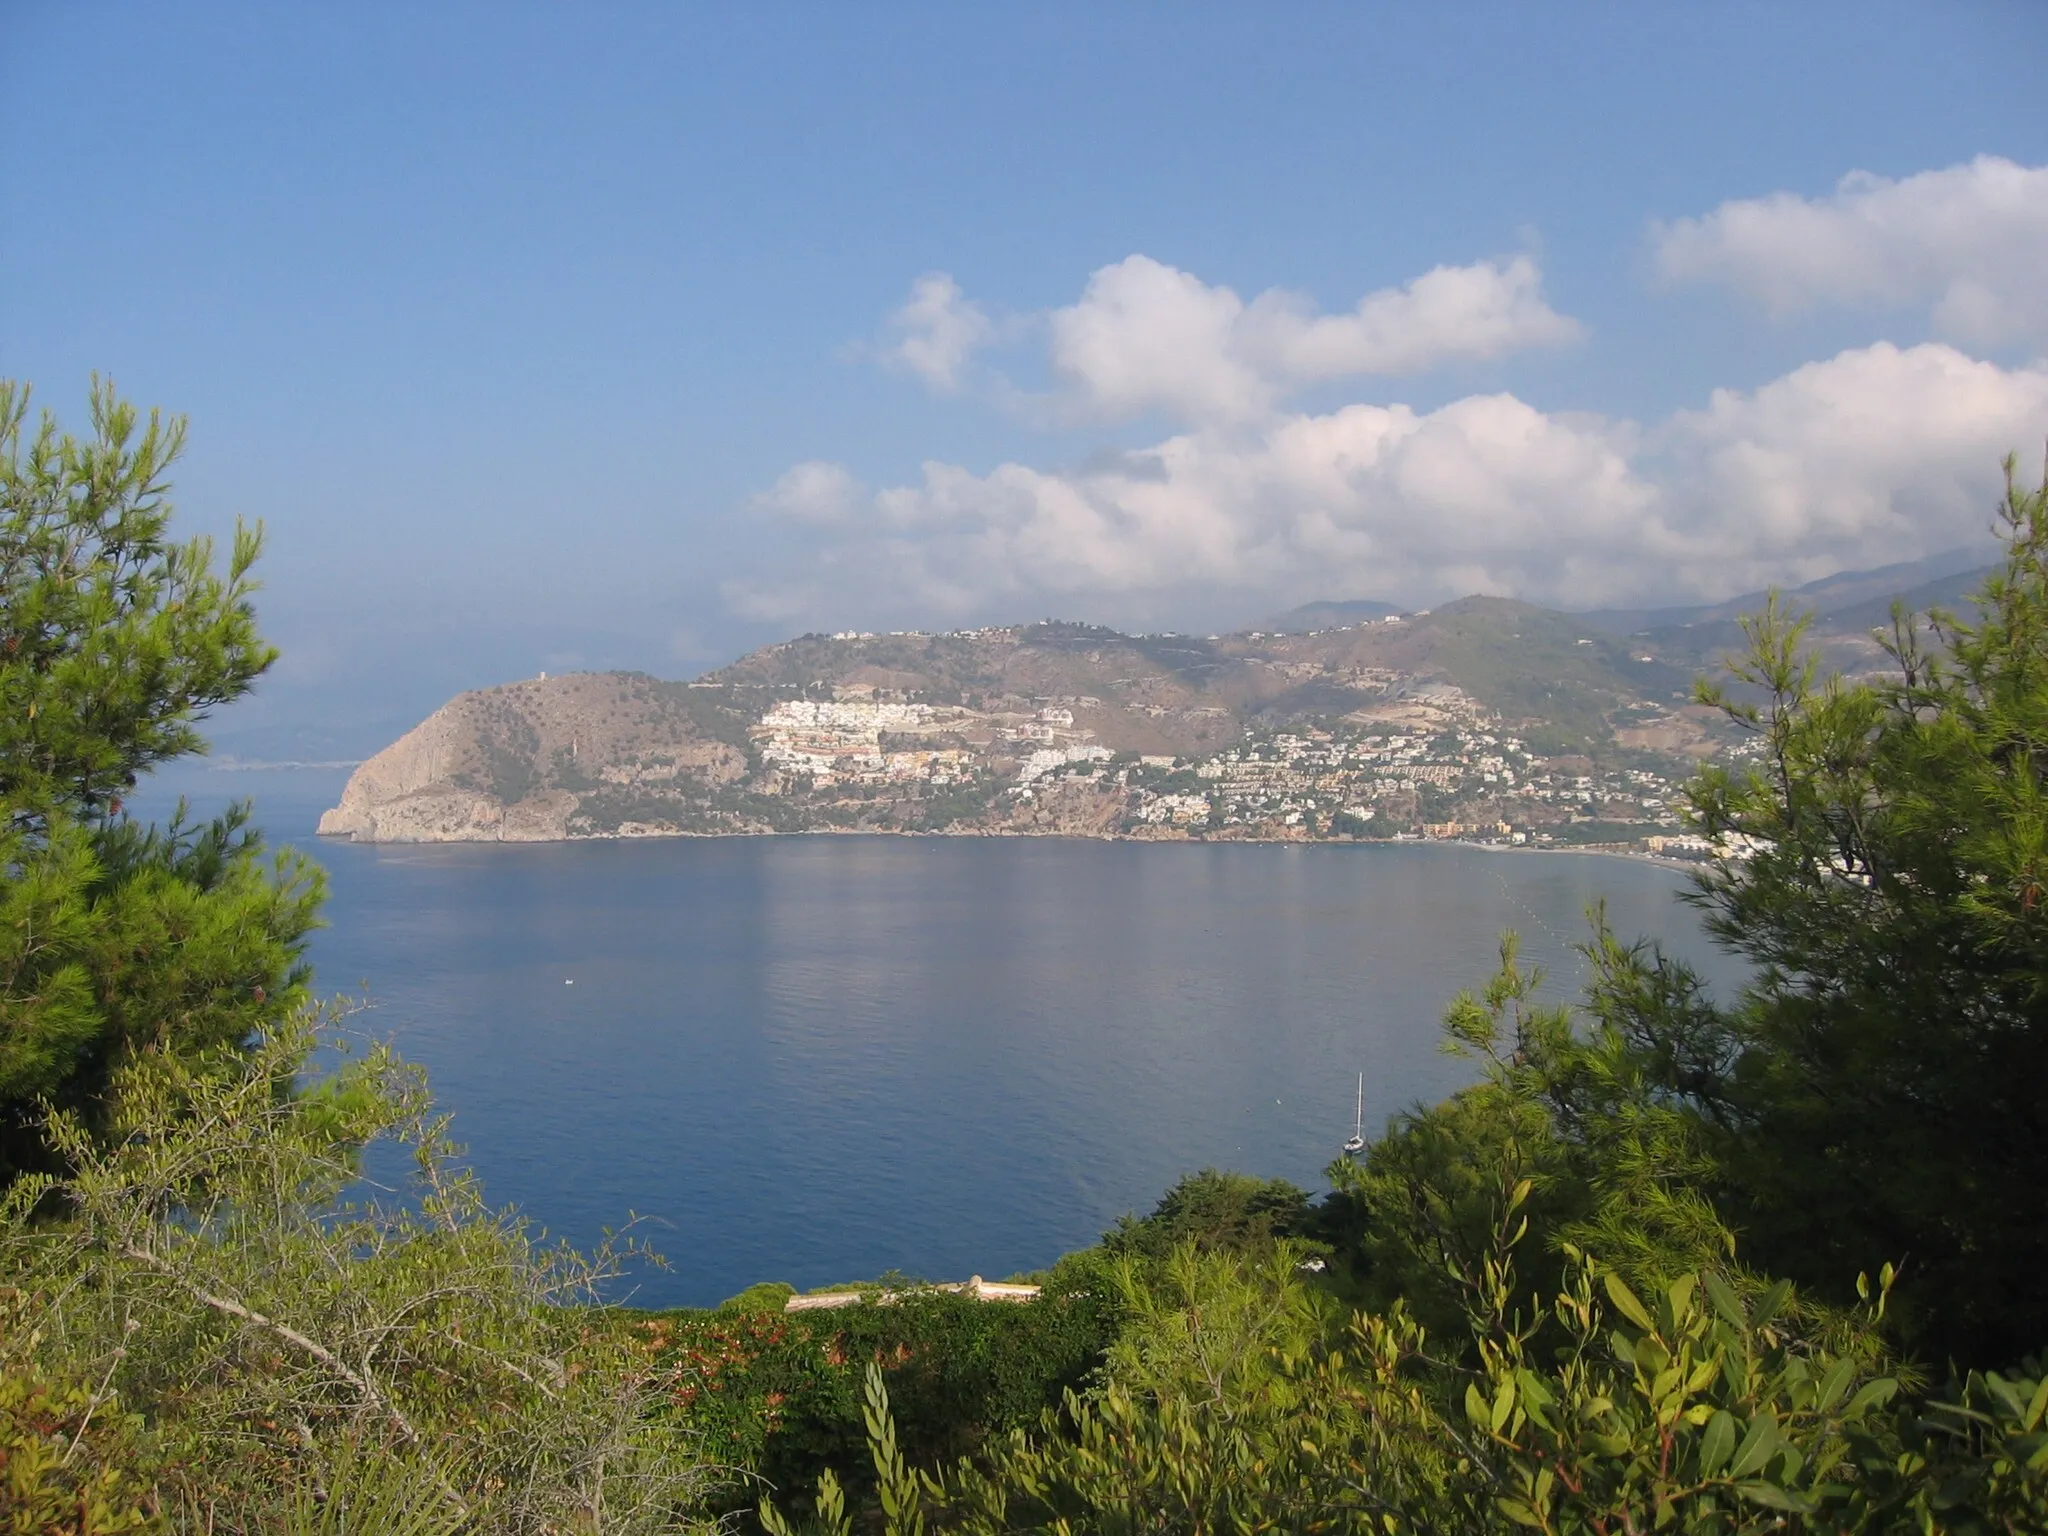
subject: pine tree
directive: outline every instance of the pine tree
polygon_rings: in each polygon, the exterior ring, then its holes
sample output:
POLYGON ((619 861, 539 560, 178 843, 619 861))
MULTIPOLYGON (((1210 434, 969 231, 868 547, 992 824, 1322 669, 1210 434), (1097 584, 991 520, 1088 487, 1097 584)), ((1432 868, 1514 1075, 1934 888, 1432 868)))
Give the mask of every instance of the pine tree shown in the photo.
POLYGON ((1682 969, 1646 952, 1605 951, 1595 1001, 1604 1019, 1633 1043, 1659 1092, 1697 1114, 1719 1165, 1716 1202, 1741 1231, 1749 1259, 1825 1291, 1889 1261, 1901 1266, 1897 1313, 1921 1349, 1974 1364, 2004 1364, 2042 1345, 2048 1313, 2048 931, 2048 485, 2024 492, 2007 465, 2005 557, 1964 614, 1893 615, 1886 676, 1866 683, 1822 677, 1797 620, 1775 604, 1752 622, 1737 689, 1705 693, 1757 739, 1754 768, 1705 772, 1690 792, 1698 829, 1730 850, 1695 893, 1718 940, 1755 965, 1755 982, 1740 1004, 1714 1008, 1682 969))
POLYGON ((151 413, 146 422, 107 385, 94 381, 87 438, 65 434, 47 414, 28 431, 28 389, 0 380, 0 1181, 49 1161, 41 1126, 46 1104, 70 1108, 97 1122, 112 1072, 130 1052, 170 1052, 197 1062, 235 1055, 262 1026, 303 1003, 309 978, 302 951, 324 892, 319 871, 295 854, 268 855, 244 805, 211 822, 192 823, 181 808, 166 827, 140 825, 125 814, 122 799, 156 766, 205 750, 198 726, 212 710, 246 694, 276 656, 256 630, 250 571, 261 549, 261 529, 238 528, 222 574, 210 539, 172 540, 167 473, 184 444, 184 423, 151 413))

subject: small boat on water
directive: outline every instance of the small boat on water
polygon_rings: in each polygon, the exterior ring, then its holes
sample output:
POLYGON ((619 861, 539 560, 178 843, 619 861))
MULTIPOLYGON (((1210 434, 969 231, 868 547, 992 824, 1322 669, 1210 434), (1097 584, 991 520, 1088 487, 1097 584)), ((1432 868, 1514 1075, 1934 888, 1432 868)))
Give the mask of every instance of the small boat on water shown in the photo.
POLYGON ((1365 1149, 1366 1143, 1362 1133, 1363 1093, 1363 1073, 1358 1078, 1358 1091, 1357 1108, 1353 1135, 1344 1142, 1343 1149, 1347 1155, 1355 1155, 1365 1149))

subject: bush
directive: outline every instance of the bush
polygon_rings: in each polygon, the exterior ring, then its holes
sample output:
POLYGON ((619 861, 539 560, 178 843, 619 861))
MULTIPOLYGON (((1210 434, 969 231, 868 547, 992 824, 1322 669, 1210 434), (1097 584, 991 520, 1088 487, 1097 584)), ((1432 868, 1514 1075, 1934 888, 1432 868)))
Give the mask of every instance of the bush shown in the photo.
POLYGON ((1302 1234, 1309 1222, 1309 1200, 1305 1192, 1284 1179, 1264 1180, 1238 1173, 1205 1169, 1179 1179, 1144 1218, 1126 1216, 1102 1239, 1108 1253, 1160 1259, 1185 1243, 1203 1250, 1268 1250, 1279 1239, 1302 1234))
POLYGON ((375 1463, 384 1493, 427 1487, 443 1522, 536 1534, 604 1516, 607 1529, 661 1524, 702 1499, 711 1485, 688 1435, 657 1413, 655 1376, 587 1311, 620 1250, 589 1257, 536 1244, 522 1223, 487 1208, 473 1179, 456 1166, 419 1074, 378 1046, 311 1086, 301 1080, 317 1036, 304 1015, 261 1037, 232 1072, 192 1070, 174 1057, 138 1062, 123 1071, 110 1146, 61 1112, 46 1127, 70 1172, 20 1180, 0 1207, 0 1280, 16 1288, 40 1368, 104 1385, 148 1419, 162 1451, 160 1493, 168 1506, 207 1511, 209 1529, 268 1530, 363 1463, 375 1463), (358 1149, 381 1139, 412 1155, 417 1179, 396 1195, 360 1194, 358 1149))
POLYGON ((947 1461, 971 1452, 989 1437, 1032 1422, 1097 1369, 1112 1334, 1113 1299, 1092 1282, 1095 1272, 1086 1262, 1064 1264, 1050 1276, 1038 1300, 1021 1304, 980 1301, 952 1293, 911 1289, 889 1300, 815 1312, 772 1312, 728 1304, 714 1313, 672 1313, 637 1319, 630 1330, 659 1376, 670 1410, 697 1435, 709 1460, 755 1473, 773 1488, 808 1486, 825 1467, 859 1468, 863 1443, 862 1376, 870 1363, 885 1371, 906 1452, 925 1462, 947 1461))
POLYGON ((22 1327, 23 1299, 17 1294, 0 1299, 0 1532, 7 1536, 124 1536, 165 1531, 166 1523, 151 1494, 156 1463, 140 1417, 127 1412, 104 1384, 97 1392, 87 1381, 52 1374, 35 1356, 36 1339, 22 1327))

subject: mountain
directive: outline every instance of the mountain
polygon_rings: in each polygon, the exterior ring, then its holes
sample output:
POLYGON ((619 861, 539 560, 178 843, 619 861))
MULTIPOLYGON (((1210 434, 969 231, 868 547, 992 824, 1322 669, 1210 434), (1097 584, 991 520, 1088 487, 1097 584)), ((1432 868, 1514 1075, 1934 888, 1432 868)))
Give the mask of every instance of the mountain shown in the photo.
MULTIPOLYGON (((1840 572, 1801 586, 1782 590, 1781 597, 1795 607, 1838 622, 1867 626, 1884 621, 1894 598, 1905 598, 1911 606, 1925 607, 1927 601, 1952 602, 1975 588, 1988 568, 1982 550, 1956 549, 1919 560, 1859 571, 1840 572)), ((1715 604, 1684 607, 1610 609, 1585 612, 1579 616, 1600 629, 1623 635, 1732 622, 1762 608, 1768 594, 1760 590, 1715 604)))
MULTIPOLYGON (((1826 669, 1851 676, 1884 666, 1886 659, 1875 633, 1889 628, 1894 602, 1921 614, 1932 608, 1964 609, 1990 569, 1982 564, 1930 576, 1927 568, 1944 562, 1917 562, 1870 572, 1847 573, 1780 593, 1780 599, 1790 611, 1808 617, 1808 639, 1816 646, 1826 669)), ((1661 610, 1620 610, 1582 616, 1614 628, 1629 623, 1629 642, 1670 665, 1699 673, 1720 671, 1724 657, 1745 647, 1739 618, 1762 610, 1767 594, 1759 593, 1709 607, 1661 610)))
POLYGON ((1250 632, 1288 635, 1310 633, 1325 629, 1345 627, 1363 621, 1376 620, 1405 612, 1398 606, 1375 599, 1314 602, 1300 606, 1250 627, 1250 632))
MULTIPOLYGON (((1057 622, 946 633, 808 635, 764 648, 688 683, 617 671, 542 678, 461 694, 359 768, 320 831, 370 841, 494 840, 824 830, 1304 837, 1422 832, 1565 840, 1673 827, 1672 790, 1696 762, 1735 743, 1720 715, 1690 703, 1693 679, 1742 643, 1736 617, 1762 598, 1694 608, 1571 614, 1479 595, 1408 615, 1371 603, 1307 605, 1264 630, 1228 636, 1131 635, 1093 625, 1057 622)), ((1854 674, 1882 659, 1870 629, 1885 620, 1894 592, 1916 605, 1962 602, 1980 574, 1924 563, 1833 577, 1793 591, 1830 666, 1854 674)))
POLYGON ((1456 822, 1457 786, 1500 785, 1552 758, 1618 765, 1660 745, 1641 733, 1658 721, 1668 753, 1709 751, 1706 725, 1683 714, 1690 676, 1573 617, 1502 599, 1472 597, 1435 610, 1294 636, 1129 635, 1091 625, 1054 623, 943 634, 811 635, 760 650, 690 683, 617 672, 542 678, 462 694, 359 768, 320 830, 370 841, 517 840, 667 833, 847 829, 1184 834, 1195 804, 1227 836, 1324 823, 1341 811, 1369 821, 1385 801, 1388 827, 1456 822), (1257 801, 1254 782, 1293 788, 1257 801), (1271 750, 1287 763, 1254 769, 1271 750))

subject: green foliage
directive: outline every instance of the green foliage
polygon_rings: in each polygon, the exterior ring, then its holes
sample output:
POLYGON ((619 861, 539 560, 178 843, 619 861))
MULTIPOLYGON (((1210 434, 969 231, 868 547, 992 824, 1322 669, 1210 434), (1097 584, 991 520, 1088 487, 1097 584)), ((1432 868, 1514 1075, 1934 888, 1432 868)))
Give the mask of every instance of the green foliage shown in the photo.
POLYGON ((125 1411, 103 1380, 98 1390, 84 1380, 50 1372, 35 1356, 36 1338, 21 1326, 22 1298, 11 1294, 0 1301, 0 1536, 117 1536, 164 1531, 166 1523, 150 1495, 155 1459, 139 1417, 125 1411))
MULTIPOLYGON (((1789 1530, 1833 1533, 2034 1531, 2048 1511, 2048 1385, 2031 1378, 1972 1377, 1955 1402, 1912 1406, 1908 1378, 1888 1369, 1874 1333, 1892 1277, 1832 1340, 1803 1327, 1790 1285, 1739 1285, 1724 1267, 1683 1274, 1645 1294, 1582 1250, 1566 1248, 1562 1288, 1525 1311, 1513 1261, 1526 1232, 1519 1183, 1495 1212, 1498 1239, 1470 1294, 1461 1339, 1445 1352, 1401 1305, 1333 1329, 1290 1265, 1185 1246, 1169 1258, 1170 1283, 1128 1303, 1136 1332, 1116 1347, 1100 1389, 944 1468, 913 1469, 900 1452, 879 1368, 870 1366, 866 1421, 883 1532, 1339 1532, 1390 1536, 1531 1531, 1571 1536, 1659 1530, 1717 1536, 1789 1530)), ((771 1533, 847 1533, 855 1524, 843 1486, 828 1473, 819 1479, 815 1523, 792 1522, 764 1503, 762 1522, 771 1533)))
POLYGON ((357 1442, 340 1445, 321 1477, 299 1483, 275 1518, 277 1536, 436 1536, 454 1536, 465 1527, 464 1516, 442 1494, 442 1469, 421 1459, 392 1454, 385 1446, 357 1442))
POLYGON ((1310 1207, 1306 1193, 1284 1179, 1263 1180, 1239 1173, 1205 1169, 1178 1180, 1143 1219, 1125 1215, 1104 1238, 1103 1245, 1110 1254, 1162 1259, 1180 1245, 1191 1244, 1203 1250, 1268 1248, 1278 1239, 1302 1234, 1310 1207))
POLYGON ((783 1282, 762 1282, 751 1286, 720 1304, 716 1311, 722 1314, 780 1313, 784 1311, 788 1299, 796 1294, 795 1288, 783 1282))
POLYGON ((2025 1374, 1971 1373, 1952 1393, 1919 1409, 1902 1409, 1897 1422, 1898 1452, 1882 1440, 1859 1446, 1866 1474, 1884 1496, 1872 1502, 1911 1529, 1954 1531, 1959 1536, 1990 1536, 1994 1533, 2048 1530, 2048 1373, 2035 1362, 2025 1374))
POLYGON ((0 381, 0 1181, 50 1162, 38 1105, 53 1101, 95 1126, 106 1119, 106 1089, 120 1063, 144 1051, 216 1060, 305 1002, 304 938, 315 924, 323 889, 318 871, 293 855, 268 856, 242 809, 209 824, 142 828, 121 817, 121 798, 156 764, 203 749, 195 722, 246 691, 275 655, 255 633, 249 572, 261 545, 256 530, 238 530, 224 575, 215 573, 210 541, 170 542, 166 474, 183 441, 183 424, 151 417, 146 429, 108 387, 94 388, 88 441, 60 433, 49 419, 24 440, 27 392, 0 381))
POLYGON ((265 1529, 348 1486, 391 1514, 392 1480, 431 1489, 441 1523, 510 1532, 658 1527, 703 1497, 706 1481, 689 1437, 657 1408, 659 1384, 643 1360, 583 1311, 614 1267, 616 1248, 586 1257, 536 1244, 520 1222, 486 1208, 474 1180, 456 1166, 418 1074, 378 1046, 302 1093, 314 1024, 298 1015, 260 1038, 232 1071, 195 1071, 174 1057, 144 1058, 122 1070, 111 1145, 60 1113, 49 1127, 67 1172, 21 1179, 0 1207, 0 1276, 26 1299, 24 1321, 47 1368, 97 1380, 148 1418, 162 1454, 161 1497, 172 1507, 211 1510, 209 1529, 265 1529), (413 1159, 415 1182, 392 1197, 359 1197, 357 1149, 381 1140, 413 1159), (361 1481, 367 1458, 383 1469, 375 1486, 361 1481))
MULTIPOLYGON (((1358 1499, 1337 1481, 1317 1475, 1316 1451, 1306 1432, 1328 1422, 1314 1380, 1272 1356, 1275 1346, 1300 1343, 1314 1332, 1313 1312, 1283 1251, 1258 1256, 1183 1247, 1168 1256, 1164 1284, 1152 1291, 1139 1265, 1126 1259, 1121 1268, 1137 1332, 1096 1393, 1066 1393, 1060 1413, 1046 1412, 1033 1432, 1021 1427, 945 1471, 911 1472, 898 1456, 885 1470, 877 1453, 879 1486, 934 1529, 980 1532, 1036 1530, 1106 1531, 1325 1530, 1330 1511, 1357 1508, 1358 1499)), ((889 1402, 870 1391, 870 1445, 881 1452, 889 1402)), ((883 1502, 881 1529, 893 1532, 920 1528, 892 1514, 883 1502)), ((763 1519, 770 1532, 790 1529, 769 1508, 763 1519)))
POLYGON ((1125 1257, 1114 1271, 1124 1322, 1107 1355, 1102 1379, 1143 1402, 1188 1402, 1227 1418, 1241 1405, 1277 1389, 1269 1379, 1273 1357, 1305 1355, 1331 1328, 1326 1296, 1299 1283, 1301 1250, 1292 1244, 1271 1244, 1255 1253, 1203 1249, 1185 1242, 1155 1264, 1143 1265, 1125 1257))
POLYGON ((1701 876, 1698 897, 1719 940, 1756 966, 1756 983, 1736 1007, 1707 1008, 1684 970, 1651 953, 1605 955, 1597 1008, 1632 1045, 1651 1092, 1687 1106, 1719 1171, 1709 1187, 1766 1265, 1813 1285, 1840 1286, 1842 1276, 1901 1260, 1898 1321, 1924 1351, 1978 1365, 2007 1362, 2038 1343, 2048 1308, 2048 1225, 2014 1215, 2048 1207, 2048 945, 2048 488, 2022 492, 2007 469, 2006 559, 1975 600, 1975 617, 1894 615, 1890 676, 1867 684, 1822 678, 1797 621, 1776 604, 1744 625, 1751 649, 1734 667, 1749 699, 1706 693, 1758 742, 1754 770, 1707 769, 1692 789, 1693 820, 1707 837, 1739 839, 1748 857, 1720 861, 1701 876))
POLYGON ((669 1411, 697 1437, 708 1459, 755 1473, 773 1488, 802 1487, 835 1465, 848 1474, 853 1492, 864 1496, 871 1488, 858 1466, 864 1436, 863 1374, 870 1365, 885 1371, 905 1452, 927 1465, 970 1453, 989 1437, 1032 1422, 1097 1369, 1114 1330, 1115 1307, 1102 1266, 1086 1256, 1056 1266, 1033 1303, 994 1303, 912 1286, 887 1301, 797 1314, 730 1302, 713 1313, 663 1313, 634 1322, 630 1333, 658 1381, 669 1411))
POLYGON ((53 1102, 102 1127, 110 1110, 104 1094, 119 1063, 140 1053, 173 1054, 193 1061, 218 1060, 305 1001, 310 974, 301 957, 304 937, 315 925, 325 886, 317 871, 293 854, 268 858, 243 806, 210 823, 189 825, 180 813, 162 830, 119 821, 92 830, 63 819, 52 821, 38 848, 18 834, 12 841, 19 861, 0 875, 0 1134, 0 1175, 49 1163, 37 1105, 53 1102))
POLYGON ((37 825, 61 807, 80 817, 101 816, 155 764, 204 749, 193 723, 210 709, 243 695, 276 655, 256 634, 248 573, 260 549, 260 531, 238 528, 224 578, 214 572, 211 540, 170 543, 166 472, 182 448, 185 424, 152 416, 138 434, 136 412, 97 381, 89 401, 93 435, 84 441, 60 432, 49 416, 24 440, 28 390, 0 380, 0 799, 11 823, 37 825))
POLYGON ((1585 1190, 1569 1179, 1563 1148, 1549 1137, 1541 1109, 1491 1085, 1480 1085, 1431 1108, 1409 1112, 1359 1161, 1333 1165, 1333 1215, 1349 1206, 1343 1227, 1333 1231, 1342 1273, 1347 1271, 1361 1300, 1377 1309, 1405 1303, 1433 1332, 1447 1332, 1463 1321, 1466 1291, 1494 1251, 1497 1209, 1505 1178, 1510 1189, 1527 1180, 1534 1199, 1525 1213, 1551 1232, 1584 1211, 1585 1190))
MULTIPOLYGON (((1431 1329, 1445 1335, 1461 1321, 1488 1265, 1502 1259, 1498 1212, 1511 1202, 1517 1212, 1516 1238, 1534 1234, 1520 1256, 1527 1305, 1563 1285, 1567 1251, 1574 1245, 1599 1252, 1633 1282, 1656 1287, 1683 1273, 1727 1262, 1733 1241, 1699 1187, 1713 1168, 1690 1116, 1653 1095, 1628 1039, 1596 1016, 1587 1032, 1568 1008, 1536 1003, 1542 976, 1521 968, 1514 934, 1503 939, 1500 968, 1483 992, 1457 997, 1444 1018, 1448 1050, 1484 1060, 1484 1079, 1442 1103, 1408 1112, 1360 1160, 1342 1159, 1329 1170, 1336 1193, 1320 1222, 1367 1305, 1384 1309, 1399 1300, 1431 1329)), ((1602 927, 1596 927, 1594 956, 1628 957, 1602 927)))
POLYGON ((1497 1326, 1480 1341, 1482 1376, 1467 1383, 1461 1404, 1497 1509, 1516 1525, 1544 1532, 1600 1532, 1632 1513, 1647 1527, 1707 1532, 1777 1529, 1789 1513, 1828 1528, 1860 1528, 1869 1492, 1856 1478, 1851 1453, 1899 1388, 1896 1380, 1872 1372, 1867 1359, 1804 1347, 1775 1325, 1791 1288, 1781 1282, 1752 1306, 1715 1272, 1680 1276, 1646 1303, 1614 1272, 1575 1252, 1575 1272, 1554 1306, 1568 1343, 1548 1369, 1527 1348, 1532 1330, 1497 1326))

